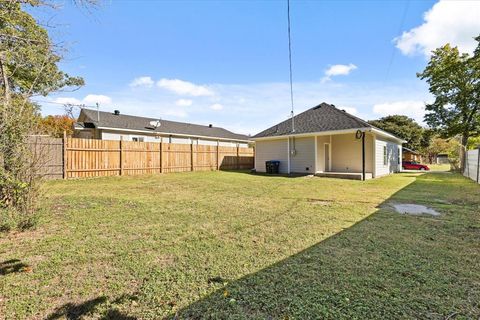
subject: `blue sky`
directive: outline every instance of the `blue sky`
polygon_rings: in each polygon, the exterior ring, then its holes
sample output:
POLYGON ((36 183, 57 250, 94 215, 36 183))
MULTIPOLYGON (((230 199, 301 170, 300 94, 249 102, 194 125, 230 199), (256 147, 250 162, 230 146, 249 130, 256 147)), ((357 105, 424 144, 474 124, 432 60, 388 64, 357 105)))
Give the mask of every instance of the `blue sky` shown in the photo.
MULTIPOLYGON (((85 77, 86 85, 78 91, 57 93, 37 100, 57 102, 42 104, 42 114, 61 114, 63 106, 55 103, 71 102, 90 106, 99 101, 101 110, 110 111, 118 108, 122 113, 219 126, 242 133, 253 134, 288 117, 290 109, 288 78, 287 1, 104 1, 100 7, 89 12, 66 3, 55 13, 44 9, 32 13, 42 22, 52 17, 57 26, 49 31, 55 40, 65 42, 69 51, 61 66, 68 73, 85 77)), ((430 50, 449 41, 465 52, 472 51, 474 44, 473 38, 480 29, 480 4, 474 1, 291 1, 291 9, 295 108, 296 114, 325 101, 366 119, 374 119, 388 114, 401 113, 422 121, 424 103, 431 99, 425 84, 415 77, 426 66, 430 50)))

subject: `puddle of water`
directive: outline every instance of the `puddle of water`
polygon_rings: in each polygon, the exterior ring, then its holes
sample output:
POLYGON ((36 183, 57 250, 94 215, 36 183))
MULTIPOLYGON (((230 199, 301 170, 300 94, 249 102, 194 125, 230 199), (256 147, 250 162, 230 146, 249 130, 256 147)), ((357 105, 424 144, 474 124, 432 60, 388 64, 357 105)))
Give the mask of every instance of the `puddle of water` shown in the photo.
POLYGON ((440 213, 431 208, 426 207, 426 206, 414 204, 392 204, 392 205, 397 212, 401 214, 420 215, 424 214, 428 214, 434 216, 438 216, 441 214, 440 213))

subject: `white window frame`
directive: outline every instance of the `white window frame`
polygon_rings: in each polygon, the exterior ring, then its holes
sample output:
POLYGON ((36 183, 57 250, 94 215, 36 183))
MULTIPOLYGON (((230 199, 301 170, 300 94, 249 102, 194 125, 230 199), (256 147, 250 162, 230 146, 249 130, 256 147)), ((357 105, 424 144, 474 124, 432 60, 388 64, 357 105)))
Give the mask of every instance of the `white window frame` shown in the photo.
POLYGON ((386 145, 384 146, 383 147, 383 165, 386 166, 388 165, 388 149, 386 145))

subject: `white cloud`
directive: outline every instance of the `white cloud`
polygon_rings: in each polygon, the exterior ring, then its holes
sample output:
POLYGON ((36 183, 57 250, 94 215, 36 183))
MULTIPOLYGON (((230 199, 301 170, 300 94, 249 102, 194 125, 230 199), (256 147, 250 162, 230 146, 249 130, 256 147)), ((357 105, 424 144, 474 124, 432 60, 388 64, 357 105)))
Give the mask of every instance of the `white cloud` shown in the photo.
POLYGON ((356 115, 358 114, 358 110, 356 108, 352 107, 339 107, 339 108, 344 110, 348 113, 352 115, 356 115))
POLYGON ((223 109, 223 105, 218 103, 216 103, 212 105, 211 104, 210 109, 218 111, 218 110, 222 110, 223 109))
POLYGON ((153 86, 154 82, 150 76, 141 76, 143 77, 138 77, 133 80, 130 84, 131 87, 147 87, 149 88, 153 86))
POLYGON ((158 87, 165 89, 180 95, 203 96, 213 96, 214 92, 210 89, 208 87, 177 79, 165 79, 165 78, 158 81, 157 84, 158 87))
POLYGON ((330 66, 325 72, 325 75, 328 77, 342 75, 347 75, 352 71, 358 68, 357 67, 357 66, 351 63, 347 65, 345 65, 339 64, 330 66))
POLYGON ((78 105, 82 103, 79 99, 68 97, 59 97, 52 101, 56 103, 67 104, 71 104, 78 105))
POLYGON ((108 96, 104 95, 100 95, 90 94, 88 95, 81 101, 85 104, 93 105, 97 103, 98 103, 101 105, 108 105, 112 103, 112 99, 108 96))
POLYGON ((178 106, 184 107, 188 106, 191 106, 193 103, 193 101, 189 99, 180 99, 175 102, 175 104, 178 106))
POLYGON ((477 43, 473 38, 479 34, 480 26, 480 1, 452 1, 440 0, 428 11, 424 14, 424 23, 417 27, 405 32, 400 36, 394 39, 396 46, 403 54, 408 55, 422 54, 428 57, 431 53, 431 51, 448 43, 453 46, 457 46, 461 52, 472 53, 477 43))
POLYGON ((394 115, 396 114, 405 115, 410 117, 414 119, 419 123, 423 123, 423 119, 425 112, 425 102, 416 100, 407 100, 403 101, 399 101, 391 102, 376 104, 373 107, 373 113, 380 116, 394 115))

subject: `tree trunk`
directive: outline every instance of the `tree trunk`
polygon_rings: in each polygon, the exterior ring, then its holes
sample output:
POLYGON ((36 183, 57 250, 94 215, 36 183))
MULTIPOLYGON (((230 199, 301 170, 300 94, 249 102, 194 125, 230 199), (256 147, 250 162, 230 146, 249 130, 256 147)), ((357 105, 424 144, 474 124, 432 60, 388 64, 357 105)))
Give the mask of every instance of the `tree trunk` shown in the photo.
POLYGON ((4 90, 3 94, 4 102, 3 100, 4 109, 3 111, 4 115, 6 114, 8 105, 9 105, 10 101, 10 91, 7 72, 6 73, 5 59, 5 55, 4 53, 0 53, 0 71, 2 75, 3 88, 4 90))
POLYGON ((469 137, 469 133, 464 133, 462 134, 461 143, 461 149, 459 153, 460 157, 460 169, 462 173, 464 172, 466 165, 466 154, 468 141, 469 137))

